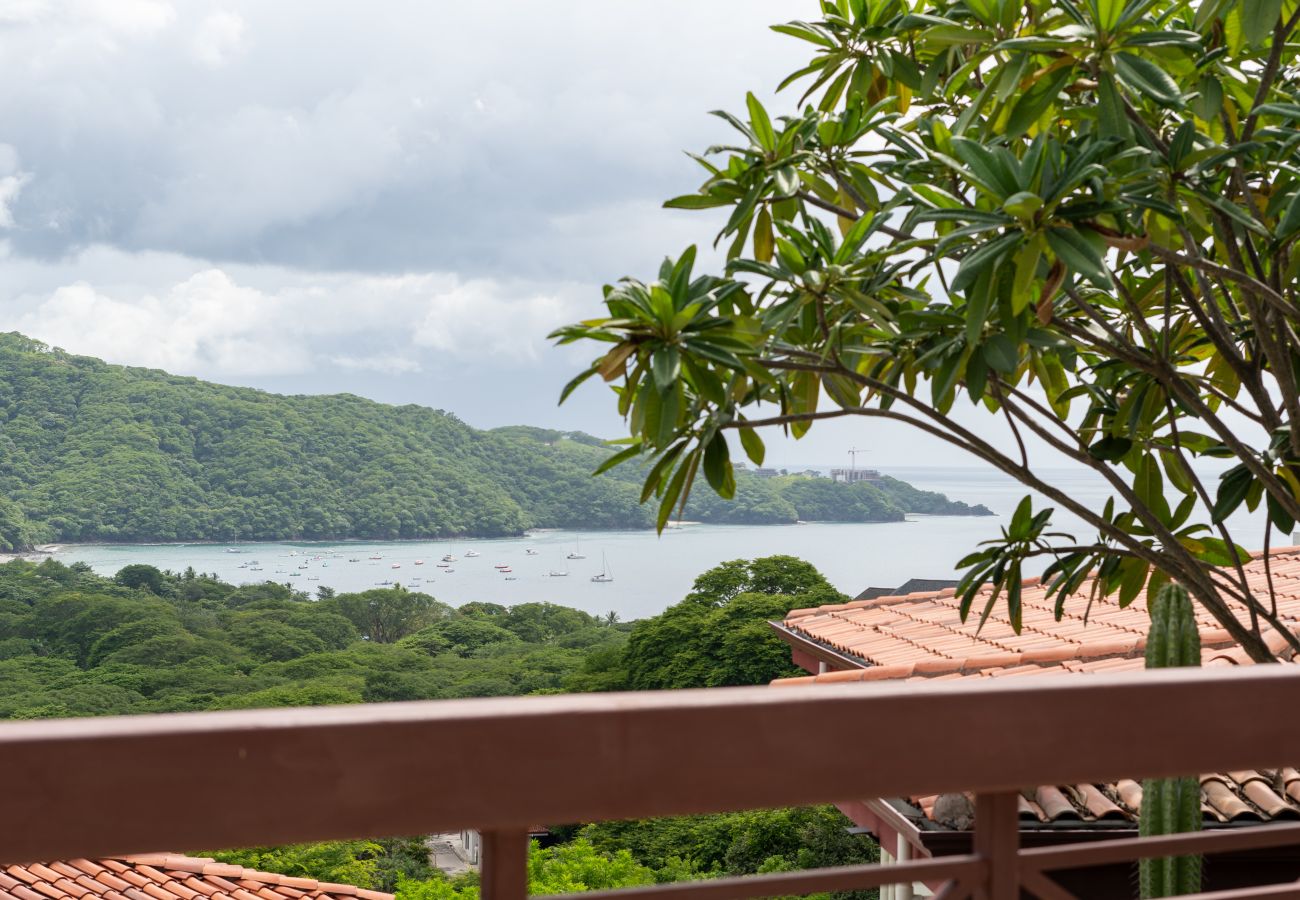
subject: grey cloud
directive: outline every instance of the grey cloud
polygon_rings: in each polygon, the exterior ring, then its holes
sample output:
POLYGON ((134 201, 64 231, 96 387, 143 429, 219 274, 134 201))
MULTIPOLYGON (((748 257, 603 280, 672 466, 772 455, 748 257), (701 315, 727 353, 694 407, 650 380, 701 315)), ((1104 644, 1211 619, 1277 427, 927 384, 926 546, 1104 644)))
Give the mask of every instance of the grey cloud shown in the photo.
POLYGON ((621 265, 642 264, 648 249, 610 238, 622 232, 651 244, 660 199, 692 188, 699 176, 680 150, 700 148, 726 133, 706 109, 740 105, 745 88, 770 86, 807 54, 795 42, 768 33, 767 24, 800 14, 799 4, 695 2, 435 3, 184 3, 133 0, 110 19, 32 14, 29 22, 0 29, 0 76, 25 88, 0 96, 0 141, 13 145, 26 180, 7 204, 15 223, 7 234, 16 254, 56 257, 96 242, 131 250, 164 250, 222 261, 266 262, 314 269, 433 270, 570 278, 611 278, 621 265), (600 249, 599 259, 574 251, 574 247, 600 249))

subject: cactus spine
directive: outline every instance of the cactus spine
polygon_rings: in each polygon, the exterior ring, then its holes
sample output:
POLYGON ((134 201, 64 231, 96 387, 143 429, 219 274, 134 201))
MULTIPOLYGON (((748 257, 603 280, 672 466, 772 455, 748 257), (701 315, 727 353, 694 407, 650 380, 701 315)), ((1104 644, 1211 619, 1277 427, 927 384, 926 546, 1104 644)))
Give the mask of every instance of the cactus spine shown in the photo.
MULTIPOLYGON (((1171 583, 1162 587, 1150 607, 1151 623, 1146 650, 1147 669, 1200 665, 1200 640, 1191 599, 1183 586, 1171 583)), ((1149 779, 1144 781, 1140 825, 1141 836, 1163 835, 1201 830, 1201 784, 1196 776, 1172 779, 1149 779)), ((1139 872, 1141 898, 1159 898, 1195 893, 1200 890, 1202 861, 1199 855, 1141 860, 1139 872)))

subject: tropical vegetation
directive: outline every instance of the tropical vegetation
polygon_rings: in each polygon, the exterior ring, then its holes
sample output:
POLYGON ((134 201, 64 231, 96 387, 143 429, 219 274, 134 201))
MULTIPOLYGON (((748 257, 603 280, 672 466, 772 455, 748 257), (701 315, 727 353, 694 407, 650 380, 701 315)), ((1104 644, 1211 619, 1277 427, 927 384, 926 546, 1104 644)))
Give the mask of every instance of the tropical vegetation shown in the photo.
MULTIPOLYGON (((393 407, 349 395, 288 397, 114 365, 57 351, 17 334, 0 334, 0 553, 43 541, 136 541, 397 538, 516 534, 535 527, 640 528, 652 525, 635 472, 590 478, 612 453, 589 435, 523 427, 478 431, 446 412, 414 406, 393 407)), ((906 513, 977 514, 988 513, 888 478, 874 484, 845 485, 807 477, 766 478, 742 475, 734 503, 702 497, 688 512, 699 521, 767 524, 807 520, 894 521, 906 513)))
MULTIPOLYGON (((577 691, 758 684, 792 673, 788 650, 766 623, 793 608, 845 599, 806 561, 780 556, 726 562, 699 575, 690 594, 658 616, 627 624, 553 604, 472 602, 453 609, 430 595, 397 587, 331 595, 316 600, 275 582, 236 587, 196 572, 169 573, 138 563, 105 578, 81 564, 15 561, 0 566, 0 717, 13 719, 190 710, 291 706, 577 691)), ((867 861, 875 845, 844 831, 850 823, 830 807, 634 822, 555 826, 559 845, 532 849, 529 868, 532 893, 551 893, 867 861)), ((479 893, 474 875, 448 879, 429 867, 427 849, 418 837, 220 851, 223 860, 269 871, 398 892, 411 900, 471 900, 479 893)))
POLYGON ((1022 568, 1046 556, 1045 584, 1062 605, 1094 571, 1096 590, 1126 604, 1174 579, 1257 660, 1272 659, 1263 632, 1274 629, 1294 652, 1300 637, 1278 620, 1268 587, 1252 585, 1240 564, 1248 555, 1226 520, 1238 508, 1260 509, 1268 524, 1245 540, 1262 547, 1300 521, 1300 252, 1300 175, 1293 158, 1300 135, 1300 6, 1282 0, 822 0, 815 18, 773 26, 809 50, 808 62, 780 83, 791 98, 771 112, 751 93, 739 114, 719 112, 730 136, 698 158, 707 176, 698 191, 667 201, 673 208, 713 210, 726 263, 718 274, 696 274, 694 247, 668 260, 650 280, 625 279, 605 289, 603 315, 555 332, 560 342, 595 342, 600 353, 565 391, 593 377, 611 384, 629 429, 620 459, 640 464, 661 525, 686 502, 698 473, 723 497, 737 492, 731 457, 738 448, 757 463, 765 455, 760 430, 780 426, 799 438, 823 418, 849 417, 905 423, 1016 479, 1055 506, 1025 505, 1001 537, 962 560, 965 612, 983 585, 995 584, 981 617, 1000 602, 1019 628, 1022 568), (1097 509, 1053 484, 1043 465, 1064 459, 1111 488, 1115 501, 1097 509), (1059 534, 1051 524, 1057 506, 1087 523, 1084 535, 1059 534), (1203 463, 1228 460, 1216 487, 1203 463), (987 421, 976 429, 964 405, 987 421))

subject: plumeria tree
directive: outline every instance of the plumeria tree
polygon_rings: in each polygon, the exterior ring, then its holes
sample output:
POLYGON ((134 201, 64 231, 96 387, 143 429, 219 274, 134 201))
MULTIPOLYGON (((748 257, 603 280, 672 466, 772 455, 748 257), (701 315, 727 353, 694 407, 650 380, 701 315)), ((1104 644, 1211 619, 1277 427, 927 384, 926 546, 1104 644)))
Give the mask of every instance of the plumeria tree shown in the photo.
POLYGON ((1264 637, 1273 629, 1300 650, 1271 593, 1246 577, 1247 554, 1225 523, 1242 504, 1266 513, 1265 546, 1300 520, 1300 353, 1296 239, 1300 234, 1300 73, 1294 36, 1300 4, 1290 0, 821 0, 819 19, 773 26, 807 46, 812 58, 779 86, 790 99, 784 115, 767 110, 751 93, 742 114, 719 112, 733 139, 696 157, 708 176, 697 192, 667 201, 673 209, 722 209, 726 217, 715 243, 725 250, 725 270, 697 275, 694 247, 667 261, 653 280, 626 279, 604 289, 604 316, 557 330, 559 342, 595 341, 602 352, 564 391, 595 377, 611 385, 630 434, 606 465, 641 462, 646 473, 643 501, 658 499, 660 527, 682 506, 699 474, 724 497, 735 491, 731 459, 738 447, 757 464, 763 460, 762 428, 779 427, 800 438, 819 420, 852 416, 902 421, 982 460, 1052 501, 1049 509, 1022 502, 1001 537, 961 560, 964 613, 990 582, 995 588, 974 612, 986 618, 1000 603, 1018 628, 1023 565, 1039 556, 1058 609, 1095 573, 1095 591, 1127 604, 1171 579, 1178 581, 1259 661, 1272 658, 1264 637), (1104 478, 1116 500, 1097 510, 1041 475, 1043 447, 1104 478), (994 442, 953 415, 958 404, 974 404, 1016 439, 994 442), (1056 507, 1077 515, 1091 531, 1074 537, 1052 530, 1056 507), (1231 461, 1218 483, 1203 477, 1206 457, 1231 461))

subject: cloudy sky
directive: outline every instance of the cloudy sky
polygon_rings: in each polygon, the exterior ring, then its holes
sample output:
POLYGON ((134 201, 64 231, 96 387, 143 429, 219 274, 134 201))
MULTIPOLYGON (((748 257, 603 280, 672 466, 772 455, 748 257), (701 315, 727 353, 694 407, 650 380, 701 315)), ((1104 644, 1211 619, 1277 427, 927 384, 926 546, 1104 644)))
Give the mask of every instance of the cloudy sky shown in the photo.
MULTIPOLYGON (((766 29, 773 22, 814 15, 813 0, 500 0, 496 2, 306 0, 0 0, 0 175, 0 330, 17 330, 73 352, 293 394, 348 391, 379 400, 447 408, 478 427, 523 423, 618 434, 610 396, 594 385, 557 409, 558 388, 587 361, 590 350, 551 349, 544 337, 551 328, 596 312, 601 284, 625 274, 651 275, 663 254, 711 239, 716 223, 705 215, 662 210, 662 199, 694 189, 702 177, 682 150, 700 150, 727 134, 708 109, 742 107, 745 89, 764 95, 806 59, 802 45, 766 29)), ((775 449, 778 464, 840 462, 851 445, 872 446, 875 464, 941 461, 943 450, 865 423, 827 423, 802 443, 775 449)))

